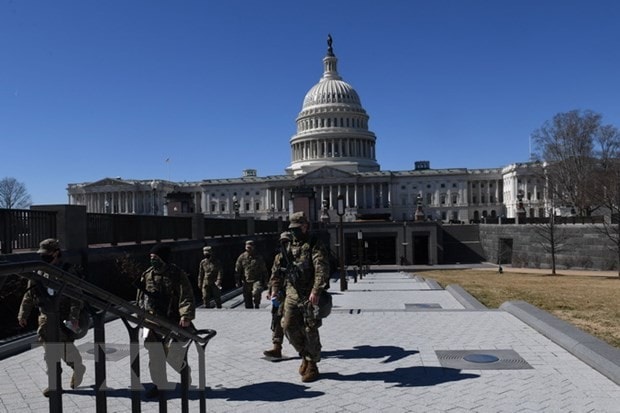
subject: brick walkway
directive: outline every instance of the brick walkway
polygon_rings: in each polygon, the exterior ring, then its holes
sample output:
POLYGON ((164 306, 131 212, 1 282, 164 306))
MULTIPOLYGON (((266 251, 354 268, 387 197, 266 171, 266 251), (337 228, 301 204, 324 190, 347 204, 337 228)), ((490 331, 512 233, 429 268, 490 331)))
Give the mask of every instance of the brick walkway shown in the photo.
MULTIPOLYGON (((260 310, 232 309, 212 310, 198 309, 197 327, 214 329, 219 333, 207 347, 207 411, 212 412, 357 412, 365 411, 412 412, 620 412, 620 386, 507 311, 466 309, 453 293, 417 277, 395 272, 372 273, 357 283, 349 282, 349 290, 341 294, 338 282, 333 283, 334 310, 321 329, 323 359, 319 365, 321 380, 303 384, 297 371, 300 361, 290 345, 285 342, 283 359, 276 362, 263 358, 262 351, 270 347, 270 309, 264 305, 260 310), (480 357, 496 357, 498 361, 481 363, 480 357)), ((0 412, 47 412, 48 402, 40 393, 47 383, 41 349, 37 348, 1 361, 4 378, 0 382, 0 412)), ((107 343, 119 351, 110 355, 106 365, 110 395, 107 402, 109 412, 130 412, 129 376, 128 337, 124 325, 117 319, 106 326, 107 343)), ((77 343, 84 352, 88 369, 82 388, 63 394, 64 412, 95 412, 93 357, 86 352, 93 340, 91 332, 77 343)), ((146 352, 140 351, 142 383, 149 383, 146 352)), ((180 401, 174 394, 168 405, 170 411, 180 411, 180 401)), ((143 400, 142 411, 157 411, 158 403, 143 400)), ((189 411, 198 411, 198 400, 193 392, 189 411)), ((191 365, 197 365, 196 351, 189 352, 191 365)), ((69 383, 70 369, 64 368, 63 383, 69 383)), ((179 377, 169 370, 170 380, 179 381, 179 377)), ((193 382, 198 382, 195 368, 193 382)))

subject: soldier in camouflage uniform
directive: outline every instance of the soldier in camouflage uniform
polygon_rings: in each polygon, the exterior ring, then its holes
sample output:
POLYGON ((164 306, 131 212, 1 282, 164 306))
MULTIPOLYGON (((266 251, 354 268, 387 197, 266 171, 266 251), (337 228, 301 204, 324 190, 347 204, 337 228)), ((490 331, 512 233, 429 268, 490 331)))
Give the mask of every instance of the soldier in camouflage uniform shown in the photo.
POLYGON ((212 246, 205 246, 203 249, 203 254, 205 258, 201 261, 199 266, 198 283, 199 290, 202 292, 203 304, 205 308, 209 307, 210 299, 214 300, 217 308, 222 308, 221 291, 221 285, 223 273, 221 262, 217 258, 213 256, 212 246))
POLYGON ((284 256, 287 252, 290 241, 290 236, 289 232, 283 232, 280 236, 280 245, 281 251, 275 256, 271 272, 271 276, 268 287, 266 298, 272 302, 272 322, 271 324, 273 348, 262 353, 267 357, 282 358, 282 345, 284 336, 284 332, 281 323, 283 312, 283 305, 285 297, 285 277, 286 264, 283 262, 284 256))
MULTIPOLYGON (((18 315, 18 322, 21 327, 26 327, 30 315, 35 307, 39 306, 38 328, 37 333, 39 342, 43 344, 47 354, 49 344, 45 344, 48 340, 46 305, 50 303, 58 292, 33 281, 29 281, 27 290, 22 299, 18 315)), ((82 358, 74 343, 74 339, 70 331, 61 326, 59 330, 59 341, 62 345, 61 357, 73 370, 70 386, 73 390, 81 384, 86 369, 83 363, 82 358)), ((77 276, 81 276, 74 265, 62 262, 62 256, 59 241, 55 239, 46 239, 41 242, 37 252, 43 261, 60 268, 77 276)), ((73 330, 78 330, 80 312, 83 306, 83 302, 62 296, 59 303, 59 320, 66 320, 73 330)), ((50 391, 47 387, 43 392, 44 396, 49 397, 50 391)), ((47 276, 44 272, 38 271, 40 275, 47 276)), ((80 326, 85 329, 89 326, 80 326)))
POLYGON ((235 266, 235 277, 237 286, 243 286, 243 292, 245 308, 259 308, 261 300, 261 295, 267 276, 267 267, 263 257, 258 254, 255 250, 254 241, 248 240, 245 244, 245 251, 237 258, 235 266))
MULTIPOLYGON (((193 290, 187 274, 177 266, 169 262, 171 250, 168 246, 157 244, 150 250, 150 260, 151 266, 142 274, 137 299, 140 307, 153 314, 167 319, 170 323, 178 323, 179 327, 188 328, 195 316, 195 308, 193 290)), ((165 337, 150 329, 145 339, 145 347, 149 354, 149 370, 154 386, 145 394, 149 399, 158 396, 160 389, 170 389, 174 387, 167 381, 166 360, 179 373, 184 366, 181 362, 176 362, 183 357, 172 353, 182 351, 181 346, 167 345, 165 337)))
POLYGON ((329 264, 327 251, 324 246, 309 233, 309 223, 303 212, 297 212, 291 215, 289 230, 293 238, 288 250, 287 262, 289 267, 296 271, 287 271, 286 295, 282 325, 285 334, 290 343, 301 356, 302 362, 299 371, 303 382, 315 381, 319 376, 317 364, 320 360, 321 345, 319 331, 321 320, 318 315, 319 296, 326 287, 326 282, 329 278, 329 264))

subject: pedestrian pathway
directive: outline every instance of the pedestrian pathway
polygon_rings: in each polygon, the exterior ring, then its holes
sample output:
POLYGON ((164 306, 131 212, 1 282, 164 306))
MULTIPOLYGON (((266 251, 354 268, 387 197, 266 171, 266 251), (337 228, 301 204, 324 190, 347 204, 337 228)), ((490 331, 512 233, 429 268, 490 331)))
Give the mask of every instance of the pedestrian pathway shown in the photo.
MULTIPOLYGON (((196 324, 198 328, 210 328, 219 332, 207 347, 207 411, 212 412, 539 412, 620 412, 620 386, 507 311, 473 308, 451 290, 442 290, 437 284, 403 272, 373 272, 355 283, 350 279, 347 292, 340 292, 338 280, 331 284, 335 307, 321 328, 322 360, 319 364, 321 379, 312 383, 301 383, 298 371, 300 360, 290 345, 285 342, 282 360, 270 360, 262 357, 262 351, 270 347, 270 310, 266 303, 258 310, 239 309, 198 309, 196 324)), ((0 361, 0 369, 5 377, 0 383, 0 412, 47 412, 47 401, 40 393, 47 383, 41 349, 37 348, 0 361)), ((109 412, 130 412, 128 336, 122 321, 116 319, 106 326, 106 340, 115 352, 108 355, 107 370, 110 393, 107 403, 109 412)), ((88 353, 93 341, 92 332, 77 343, 84 354, 88 369, 82 386, 63 395, 64 412, 95 412, 93 357, 88 353)), ((140 350, 142 382, 149 383, 146 352, 140 350)), ((141 411, 158 411, 158 403, 144 400, 141 411)), ((170 411, 180 411, 180 399, 172 397, 168 404, 170 411)), ((189 411, 198 411, 198 401, 193 392, 189 411)), ((197 352, 192 349, 189 353, 191 365, 197 365, 197 352)), ((69 383, 70 369, 63 370, 63 383, 69 383)), ((179 377, 169 369, 170 380, 179 381, 179 377)), ((196 367, 193 382, 198 383, 196 367)))

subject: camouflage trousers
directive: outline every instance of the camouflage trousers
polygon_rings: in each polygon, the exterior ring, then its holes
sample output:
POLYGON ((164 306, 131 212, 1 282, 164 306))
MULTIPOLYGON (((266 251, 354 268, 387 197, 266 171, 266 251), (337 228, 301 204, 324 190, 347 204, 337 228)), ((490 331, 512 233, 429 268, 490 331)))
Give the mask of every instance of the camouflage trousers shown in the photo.
POLYGON ((259 308, 261 300, 261 296, 263 289, 261 281, 245 281, 243 284, 243 295, 245 304, 245 308, 259 308))
POLYGON ((213 283, 207 283, 202 285, 202 296, 204 305, 209 305, 211 299, 214 300, 217 308, 222 308, 221 290, 213 283))
POLYGON ((52 360, 59 356, 66 364, 72 368, 83 365, 82 357, 74 343, 74 341, 64 332, 63 327, 59 329, 59 343, 49 343, 47 337, 47 317, 44 315, 40 315, 38 319, 38 331, 37 329, 38 341, 44 346, 45 352, 44 357, 47 361, 48 354, 54 353, 52 360))
POLYGON ((303 358, 309 361, 319 362, 321 358, 321 345, 319 331, 321 320, 313 320, 310 322, 304 319, 304 314, 302 306, 302 302, 296 295, 292 296, 288 292, 284 304, 283 315, 281 323, 285 334, 290 343, 300 355, 303 358))
POLYGON ((158 388, 166 390, 174 389, 175 385, 170 383, 167 378, 166 362, 176 371, 180 374, 185 365, 185 357, 187 349, 183 346, 184 342, 172 341, 166 341, 165 338, 151 330, 150 330, 144 342, 144 344, 149 356, 149 370, 152 381, 158 388))

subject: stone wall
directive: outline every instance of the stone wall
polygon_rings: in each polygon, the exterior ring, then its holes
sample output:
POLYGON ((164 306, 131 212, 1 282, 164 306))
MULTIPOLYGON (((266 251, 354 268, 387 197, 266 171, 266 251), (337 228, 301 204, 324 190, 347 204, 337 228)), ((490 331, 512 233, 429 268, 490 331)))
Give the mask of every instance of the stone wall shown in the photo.
MULTIPOLYGON (((498 263, 498 255, 502 252, 502 263, 510 264, 514 267, 551 268, 551 255, 547 251, 549 244, 543 240, 548 237, 549 232, 542 230, 542 226, 529 224, 521 225, 504 225, 480 224, 480 240, 488 262, 498 263), (500 238, 503 242, 500 250, 500 238)), ((617 270, 618 253, 612 242, 602 231, 603 225, 579 225, 565 224, 555 226, 556 238, 562 240, 558 243, 559 249, 556 253, 556 269, 576 269, 617 270)))

